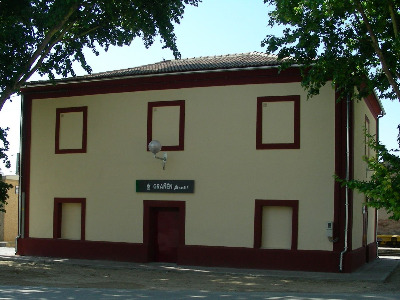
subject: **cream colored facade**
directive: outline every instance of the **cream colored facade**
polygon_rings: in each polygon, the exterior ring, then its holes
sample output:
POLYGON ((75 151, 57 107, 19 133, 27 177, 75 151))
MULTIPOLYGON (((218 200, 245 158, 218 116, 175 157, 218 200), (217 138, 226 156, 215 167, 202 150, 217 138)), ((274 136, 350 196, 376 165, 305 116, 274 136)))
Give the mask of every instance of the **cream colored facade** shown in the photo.
MULTIPOLYGON (((31 238, 53 238, 53 203, 55 197, 67 198, 86 197, 86 240, 137 243, 143 243, 143 200, 177 200, 186 202, 185 245, 200 245, 234 247, 253 247, 254 224, 254 199, 299 200, 298 233, 298 250, 332 250, 333 245, 326 236, 326 223, 334 219, 334 162, 335 94, 330 84, 326 85, 318 96, 307 101, 306 93, 298 83, 262 84, 177 89, 105 94, 34 100, 32 110, 29 225, 31 238), (256 132, 257 97, 300 95, 301 149, 257 150, 255 146, 256 132), (185 151, 169 151, 166 169, 162 170, 161 164, 146 149, 147 102, 185 100, 185 151), (54 154, 54 139, 57 108, 88 106, 87 153, 54 154), (144 194, 135 192, 135 181, 139 179, 191 179, 195 181, 195 194, 144 194)), ((288 224, 273 227, 274 236, 288 236, 288 224)), ((278 247, 287 248, 287 243, 266 240, 263 248, 278 247)), ((160 121, 176 127, 175 118, 165 121, 160 121)), ((162 135, 163 125, 158 125, 157 129, 162 135)), ((176 112, 172 111, 170 115, 175 116, 176 112)), ((172 141, 177 137, 171 136, 172 141)))

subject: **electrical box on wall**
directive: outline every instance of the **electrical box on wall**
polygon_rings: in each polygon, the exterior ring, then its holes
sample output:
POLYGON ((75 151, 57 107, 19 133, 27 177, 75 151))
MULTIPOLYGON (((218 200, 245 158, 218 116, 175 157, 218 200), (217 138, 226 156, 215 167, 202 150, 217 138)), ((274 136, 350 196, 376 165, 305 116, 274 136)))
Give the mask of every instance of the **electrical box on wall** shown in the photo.
POLYGON ((334 222, 330 221, 326 223, 326 236, 329 238, 333 238, 333 223, 334 222))

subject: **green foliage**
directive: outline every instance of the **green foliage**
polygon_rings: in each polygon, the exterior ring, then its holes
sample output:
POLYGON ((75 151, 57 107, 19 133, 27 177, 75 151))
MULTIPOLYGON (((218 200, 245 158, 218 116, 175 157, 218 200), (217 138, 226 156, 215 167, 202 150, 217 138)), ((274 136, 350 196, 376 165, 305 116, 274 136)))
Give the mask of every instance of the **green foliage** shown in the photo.
POLYGON ((358 191, 365 194, 368 199, 367 205, 377 208, 385 208, 387 212, 392 214, 390 219, 400 220, 400 157, 394 154, 393 151, 400 151, 400 150, 387 150, 385 146, 376 142, 373 136, 366 134, 368 146, 375 151, 377 155, 369 158, 363 156, 363 160, 367 163, 367 167, 372 173, 371 177, 369 181, 353 180, 348 181, 341 179, 336 176, 336 180, 342 183, 342 185, 358 191))
POLYGON ((8 156, 6 152, 9 150, 9 142, 7 141, 7 137, 9 128, 4 128, 6 129, 0 128, 0 160, 2 161, 6 168, 10 168, 11 167, 10 162, 8 158, 8 156))
POLYGON ((128 45, 136 38, 142 38, 147 48, 153 43, 155 38, 159 36, 165 48, 171 49, 176 58, 180 57, 176 44, 176 37, 174 33, 174 23, 179 23, 184 13, 185 4, 196 5, 202 0, 31 0, 8 0, 0 2, 0 109, 11 94, 17 92, 30 76, 37 71, 42 75, 48 75, 51 79, 58 75, 66 76, 70 75, 74 76, 73 62, 78 62, 89 74, 92 70, 87 63, 83 52, 84 48, 89 48, 98 56, 98 47, 104 48, 106 52, 111 45, 123 46, 128 45))
MULTIPOLYGON (((6 138, 7 138, 7 134, 8 128, 2 129, 4 128, 0 128, 0 160, 5 164, 6 168, 10 168, 10 161, 9 161, 7 153, 6 153, 9 149, 9 143, 6 138)), ((1 174, 0 175, 0 211, 5 212, 4 206, 8 203, 6 202, 9 197, 7 193, 9 189, 11 189, 13 186, 2 181, 1 174)))
MULTIPOLYGON (((278 57, 284 61, 282 68, 286 68, 293 64, 301 65, 302 70, 302 85, 308 92, 309 97, 318 94, 320 89, 330 80, 342 99, 349 95, 359 99, 376 91, 383 98, 400 100, 400 40, 399 36, 400 8, 399 0, 263 0, 275 7, 270 14, 270 26, 281 25, 285 26, 282 36, 267 35, 262 45, 267 47, 268 52, 278 53, 278 57), (356 86, 358 92, 354 92, 356 86)), ((347 182, 341 179, 337 179, 350 188, 363 192, 370 200, 367 205, 379 208, 385 208, 393 214, 392 218, 400 220, 400 158, 387 150, 383 145, 378 144, 370 137, 369 146, 377 152, 377 157, 364 158, 373 173, 370 182, 353 180, 347 182)), ((400 132, 398 140, 400 145, 400 132)))
MULTIPOLYGON (((13 185, 7 183, 1 180, 1 178, 0 179, 0 211, 2 212, 6 212, 5 207, 8 203, 7 204, 7 199, 9 198, 8 194, 8 190, 14 187, 13 186, 13 185)), ((1 177, 1 174, 0 176, 1 177)))
POLYGON ((348 94, 353 94, 355 86, 359 88, 359 94, 355 95, 360 98, 376 89, 381 97, 400 100, 399 84, 400 64, 400 39, 398 35, 398 24, 400 20, 399 1, 386 0, 264 0, 264 2, 272 5, 276 8, 270 13, 270 26, 281 25, 286 26, 282 36, 267 35, 262 45, 267 46, 268 52, 277 52, 280 59, 292 57, 283 67, 293 64, 299 64, 303 66, 303 85, 308 91, 309 97, 318 94, 321 87, 331 80, 343 97, 348 94))

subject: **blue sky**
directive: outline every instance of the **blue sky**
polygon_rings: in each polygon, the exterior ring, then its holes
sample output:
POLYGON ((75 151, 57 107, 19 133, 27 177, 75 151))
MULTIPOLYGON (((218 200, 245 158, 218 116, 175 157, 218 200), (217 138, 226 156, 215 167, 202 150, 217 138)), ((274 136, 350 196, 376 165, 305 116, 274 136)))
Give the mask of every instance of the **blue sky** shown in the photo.
MULTIPOLYGON (((264 53, 265 49, 261 47, 261 42, 267 34, 279 34, 283 28, 271 29, 268 25, 268 12, 270 8, 260 0, 205 0, 197 7, 187 7, 182 22, 175 28, 178 48, 184 58, 251 52, 256 50, 264 53)), ((135 40, 130 47, 113 47, 106 53, 101 51, 98 57, 88 51, 87 60, 95 72, 107 71, 121 69, 158 62, 164 59, 174 59, 171 50, 163 49, 157 38, 155 44, 146 50, 141 40, 135 40)), ((0 127, 10 127, 9 135, 11 160, 14 166, 11 170, 6 170, 0 165, 1 171, 11 175, 14 171, 15 154, 19 151, 19 121, 20 101, 19 97, 13 97, 13 103, 8 102, 0 113, 0 127)), ((398 101, 393 102, 386 100, 382 100, 387 115, 380 119, 380 139, 390 149, 396 147, 397 126, 400 122, 400 105, 398 101)), ((77 65, 75 69, 78 76, 86 73, 77 65)), ((37 80, 44 79, 34 75, 31 80, 37 80)))

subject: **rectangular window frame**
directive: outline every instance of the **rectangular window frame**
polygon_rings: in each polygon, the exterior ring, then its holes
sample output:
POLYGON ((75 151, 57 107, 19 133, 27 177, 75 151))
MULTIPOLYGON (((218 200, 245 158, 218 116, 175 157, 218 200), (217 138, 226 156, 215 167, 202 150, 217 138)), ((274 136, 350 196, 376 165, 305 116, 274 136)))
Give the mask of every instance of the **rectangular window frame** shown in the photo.
POLYGON ((82 107, 78 107, 58 108, 56 110, 56 119, 55 142, 55 154, 64 154, 83 153, 87 153, 87 119, 88 109, 87 105, 82 107), (83 112, 83 117, 82 140, 82 148, 72 149, 60 149, 60 140, 61 118, 61 114, 68 113, 73 112, 83 112))
POLYGON ((300 95, 289 95, 285 96, 265 96, 257 98, 257 109, 256 132, 256 149, 300 149, 300 95), (286 101, 294 102, 294 129, 294 139, 293 143, 263 143, 262 139, 263 137, 262 125, 263 123, 263 104, 270 102, 281 102, 286 101))
POLYGON ((162 150, 165 151, 184 151, 184 142, 185 120, 185 100, 175 100, 173 101, 166 101, 148 102, 147 130, 147 146, 153 139, 153 108, 157 107, 174 106, 178 106, 180 111, 179 124, 179 144, 174 146, 168 145, 162 145, 162 150))
POLYGON ((291 250, 297 250, 298 244, 298 224, 299 200, 264 200, 257 199, 255 202, 254 232, 254 248, 260 249, 262 244, 262 238, 263 208, 272 206, 277 207, 292 207, 292 227, 291 246, 291 250))
POLYGON ((81 204, 81 225, 80 227, 81 231, 80 236, 80 240, 85 240, 85 235, 86 227, 85 229, 86 221, 86 198, 54 198, 53 224, 53 238, 56 239, 61 239, 62 221, 62 205, 65 203, 77 203, 81 204))

